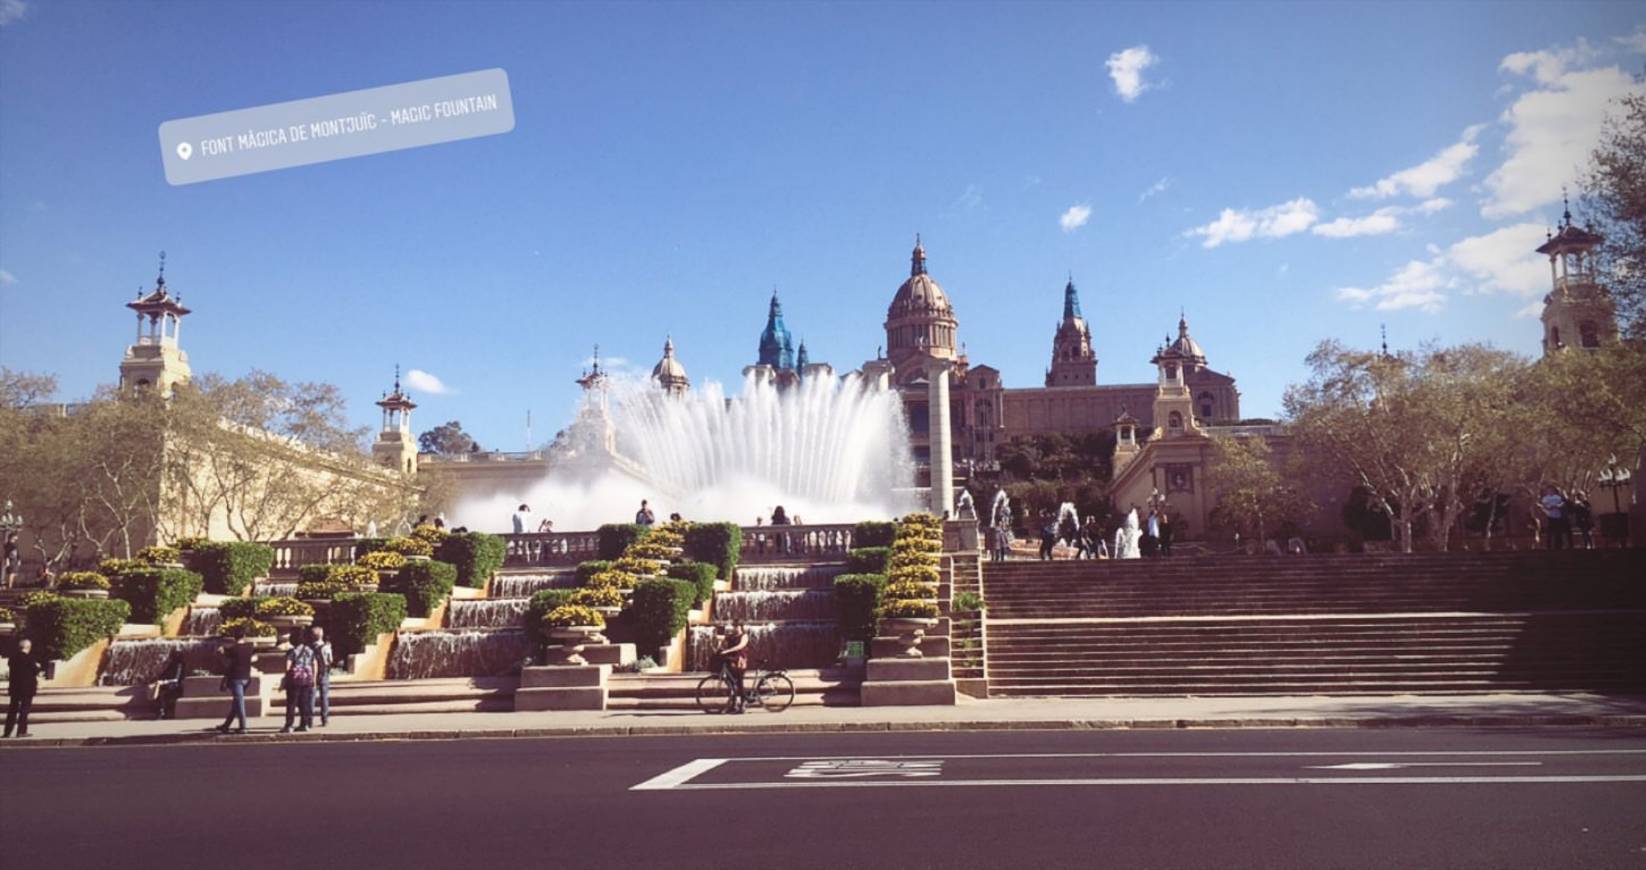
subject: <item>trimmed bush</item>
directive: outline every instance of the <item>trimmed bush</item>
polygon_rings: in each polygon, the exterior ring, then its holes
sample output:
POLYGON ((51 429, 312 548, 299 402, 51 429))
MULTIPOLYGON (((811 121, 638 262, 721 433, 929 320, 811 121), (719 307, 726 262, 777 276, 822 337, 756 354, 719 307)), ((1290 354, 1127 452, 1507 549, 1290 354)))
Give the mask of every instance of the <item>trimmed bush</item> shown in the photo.
POLYGON ((898 580, 890 580, 882 592, 882 597, 886 600, 909 599, 937 599, 937 587, 920 583, 898 580))
POLYGON ((253 542, 238 542, 201 542, 184 554, 185 567, 203 576, 205 592, 234 596, 242 595, 256 578, 267 576, 274 563, 274 551, 269 545, 253 542))
POLYGON ((622 556, 629 547, 646 537, 651 527, 637 524, 608 524, 600 526, 597 530, 597 554, 601 560, 615 560, 622 556))
POLYGON ((27 626, 26 635, 34 641, 38 655, 43 659, 67 659, 98 641, 117 634, 130 615, 131 607, 127 602, 117 599, 82 599, 53 596, 48 598, 37 598, 28 607, 26 613, 27 626))
POLYGON ((391 552, 395 552, 405 556, 411 556, 434 557, 434 546, 428 541, 419 538, 409 537, 394 537, 385 542, 384 549, 391 552))
POLYGON ((888 576, 895 581, 917 583, 930 583, 935 584, 941 582, 941 572, 937 567, 929 566, 905 566, 892 568, 888 576))
POLYGON ((741 529, 733 523, 709 523, 687 525, 683 539, 684 556, 691 560, 716 565, 719 579, 731 579, 740 560, 741 546, 741 529))
POLYGON ((136 555, 137 560, 153 565, 177 563, 181 561, 182 555, 180 548, 165 546, 150 546, 140 549, 136 555))
POLYGON ((108 558, 101 561, 98 566, 97 571, 107 577, 113 578, 127 571, 148 568, 148 564, 139 559, 108 558))
POLYGON ((852 541, 855 548, 890 547, 894 539, 897 525, 888 521, 864 521, 856 524, 854 528, 852 541))
POLYGON ((296 590, 296 597, 300 599, 331 599, 337 594, 352 591, 351 587, 344 583, 325 580, 319 581, 308 581, 299 583, 296 590))
POLYGON ((145 568, 123 572, 114 579, 112 596, 131 604, 131 621, 141 623, 160 623, 167 615, 180 608, 188 606, 203 589, 203 578, 196 572, 180 569, 145 568))
POLYGON ((376 641, 378 635, 396 632, 407 615, 407 603, 404 595, 378 592, 374 593, 346 592, 335 596, 325 615, 325 629, 339 659, 362 652, 365 646, 376 641))
POLYGON ((592 560, 579 563, 576 567, 575 572, 577 586, 589 585, 589 581, 595 575, 610 570, 612 566, 611 560, 592 560))
POLYGON ((279 631, 271 624, 249 617, 237 617, 224 620, 220 625, 220 634, 231 637, 240 636, 249 638, 258 637, 278 637, 279 631))
POLYGON ((535 593, 530 599, 525 618, 525 629, 530 640, 538 645, 550 642, 542 630, 542 619, 550 612, 567 604, 574 590, 568 589, 543 589, 535 593))
POLYGON ((888 601, 880 607, 879 617, 883 619, 900 618, 912 618, 929 619, 938 617, 938 607, 935 601, 916 599, 897 599, 888 601))
POLYGON ((833 582, 840 630, 846 640, 871 641, 876 632, 876 614, 880 601, 880 594, 888 582, 883 574, 845 574, 837 576, 833 582))
POLYGON ((605 618, 601 613, 588 607, 568 604, 560 606, 546 614, 541 620, 542 627, 546 629, 575 626, 584 626, 605 627, 605 618))
POLYGON ((613 562, 613 570, 640 576, 651 576, 660 573, 663 567, 661 562, 628 556, 623 556, 613 562))
POLYGON ((457 568, 449 563, 431 560, 409 562, 393 580, 387 582, 383 591, 402 594, 406 598, 408 615, 415 617, 427 617, 444 602, 451 593, 457 578, 457 568))
POLYGON ((313 564, 301 566, 297 571, 300 583, 323 583, 329 581, 331 572, 333 566, 329 564, 313 564))
POLYGON ((91 589, 108 590, 112 588, 109 580, 99 573, 87 571, 74 571, 61 574, 56 581, 57 587, 61 589, 91 589))
POLYGON ((224 601, 220 607, 220 613, 224 621, 247 618, 264 619, 273 616, 289 616, 293 615, 312 616, 315 612, 312 607, 295 598, 287 597, 265 597, 261 598, 237 598, 224 601))
POLYGON ((652 652, 670 643, 673 637, 685 626, 697 592, 697 584, 683 580, 667 579, 663 580, 645 580, 636 586, 632 603, 625 612, 635 629, 637 642, 643 651, 652 652))
POLYGON ((436 547, 448 536, 448 532, 431 524, 422 524, 413 529, 412 536, 425 541, 436 547))
POLYGON ((573 591, 568 600, 569 604, 591 607, 623 607, 625 600, 623 592, 617 588, 607 587, 585 587, 573 591))
POLYGON ((888 570, 891 551, 887 546, 853 548, 847 553, 846 574, 884 574, 888 570))
POLYGON ((370 537, 368 538, 358 538, 354 546, 354 558, 358 559, 366 554, 383 551, 389 538, 381 537, 370 537))
POLYGON ((481 589, 504 563, 506 552, 506 540, 500 536, 476 532, 448 535, 440 544, 436 552, 436 559, 457 566, 457 584, 481 589))
POLYGON ((380 582, 376 571, 364 565, 318 564, 304 566, 299 569, 299 579, 301 584, 337 584, 352 588, 380 582))
POLYGON ((357 557, 355 564, 378 571, 396 571, 406 566, 409 560, 403 555, 394 551, 383 550, 369 553, 357 557))
POLYGON ((583 588, 616 589, 632 589, 639 580, 636 576, 627 572, 615 570, 608 570, 594 574, 583 584, 583 588))
POLYGON ((15 620, 15 615, 11 609, 4 607, 0 607, 0 623, 13 623, 15 620))
POLYGON ((685 561, 671 564, 667 570, 667 577, 692 583, 695 589, 693 604, 700 604, 713 596, 713 585, 716 578, 716 566, 710 563, 691 561, 685 561))

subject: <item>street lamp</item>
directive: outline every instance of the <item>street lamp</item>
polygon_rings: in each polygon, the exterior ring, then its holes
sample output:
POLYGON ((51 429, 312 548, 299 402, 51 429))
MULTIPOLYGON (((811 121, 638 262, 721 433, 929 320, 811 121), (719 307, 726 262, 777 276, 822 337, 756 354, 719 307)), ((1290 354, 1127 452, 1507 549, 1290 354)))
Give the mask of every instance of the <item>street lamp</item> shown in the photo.
POLYGON ((1619 492, 1632 486, 1632 474, 1630 469, 1619 463, 1615 455, 1610 456, 1606 465, 1599 472, 1599 485, 1611 491, 1614 501, 1614 512, 1610 517, 1603 517, 1603 533, 1606 537, 1622 540, 1628 538, 1628 516, 1622 511, 1619 492))
POLYGON ((5 503, 4 510, 0 515, 0 552, 0 588, 10 588, 14 580, 14 575, 19 566, 20 560, 17 544, 17 537, 23 526, 23 518, 14 511, 13 502, 8 498, 5 503))

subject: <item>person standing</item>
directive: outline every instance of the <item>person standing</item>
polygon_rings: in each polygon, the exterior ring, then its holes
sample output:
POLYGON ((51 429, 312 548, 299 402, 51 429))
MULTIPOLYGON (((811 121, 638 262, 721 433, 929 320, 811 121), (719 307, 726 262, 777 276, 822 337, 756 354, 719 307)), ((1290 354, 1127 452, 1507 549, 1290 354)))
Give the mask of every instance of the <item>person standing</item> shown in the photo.
POLYGON ((649 506, 648 501, 643 499, 641 503, 640 508, 636 513, 634 522, 639 525, 648 526, 655 524, 655 514, 649 506))
POLYGON ((1592 507, 1583 491, 1576 491, 1568 502, 1572 526, 1576 528, 1579 545, 1584 549, 1594 549, 1594 520, 1592 507))
POLYGON ((293 725, 295 718, 298 723, 295 731, 301 733, 311 729, 313 716, 314 666, 314 652, 306 643, 301 629, 293 629, 290 637, 291 647, 285 656, 285 673, 281 684, 285 695, 285 721, 280 733, 290 733, 294 731, 293 725))
POLYGON ((37 692, 39 679, 44 667, 32 651, 32 641, 25 637, 17 641, 16 650, 8 657, 9 677, 7 691, 9 698, 3 737, 10 738, 15 733, 18 738, 29 737, 28 721, 33 700, 37 692))
POLYGON ((1038 555, 1040 560, 1048 561, 1053 559, 1053 551, 1057 539, 1058 527, 1056 520, 1050 513, 1043 513, 1040 534, 1041 541, 1038 555))
POLYGON ((523 503, 519 505, 512 517, 512 526, 514 534, 525 534, 528 527, 530 510, 529 506, 523 503))
POLYGON ((1158 513, 1155 509, 1150 507, 1143 529, 1143 534, 1140 544, 1141 552, 1144 557, 1152 558, 1158 555, 1159 527, 1158 513))
POLYGON ((246 730, 245 693, 251 677, 256 648, 245 638, 243 629, 236 627, 233 642, 224 652, 226 660, 225 674, 222 687, 230 691, 232 699, 230 710, 223 723, 215 729, 221 733, 229 733, 231 722, 238 721, 238 726, 234 733, 243 734, 246 730))
POLYGON ((1158 552, 1161 557, 1169 557, 1171 553, 1174 530, 1168 512, 1162 509, 1158 516, 1158 552))
POLYGON ((309 630, 309 644, 314 656, 315 680, 315 703, 320 714, 320 725, 324 727, 329 726, 329 674, 334 659, 332 645, 325 639, 324 628, 318 625, 312 625, 309 630))
MULTIPOLYGON (((781 505, 776 505, 770 520, 770 525, 774 527, 791 525, 791 521, 787 514, 786 509, 781 505)), ((789 547, 789 535, 785 532, 777 532, 773 535, 777 553, 788 553, 789 547)))
POLYGON ((1545 494, 1540 501, 1546 520, 1546 549, 1554 550, 1570 548, 1570 527, 1567 515, 1567 501, 1557 488, 1551 486, 1546 488, 1545 494))

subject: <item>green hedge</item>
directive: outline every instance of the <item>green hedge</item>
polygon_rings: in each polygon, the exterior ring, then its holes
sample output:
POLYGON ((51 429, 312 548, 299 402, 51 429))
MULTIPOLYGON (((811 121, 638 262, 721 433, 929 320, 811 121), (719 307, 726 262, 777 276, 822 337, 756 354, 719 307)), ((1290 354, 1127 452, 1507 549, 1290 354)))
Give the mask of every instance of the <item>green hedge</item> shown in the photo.
POLYGON ((549 639, 544 635, 541 623, 542 617, 551 611, 569 602, 569 597, 577 590, 552 588, 540 590, 531 597, 525 617, 526 633, 532 642, 539 645, 548 643, 549 639))
POLYGON ((338 659, 363 651, 366 645, 375 642, 378 635, 397 631, 407 614, 407 604, 405 596, 393 593, 365 593, 352 592, 337 594, 324 612, 324 622, 328 639, 333 645, 338 659))
POLYGON ((601 560, 614 560, 620 557, 630 545, 644 538, 649 532, 651 527, 638 524, 608 524, 600 526, 597 530, 597 554, 601 560))
POLYGON ((845 574, 884 574, 888 572, 890 565, 891 548, 883 546, 862 547, 849 550, 845 574))
POLYGON ((697 592, 696 584, 684 580, 668 579, 641 580, 634 590, 632 602, 625 611, 634 628, 636 641, 642 652, 650 654, 670 643, 673 637, 685 626, 697 592))
POLYGON ((876 633, 879 599, 887 581, 883 574, 845 574, 837 576, 834 581, 834 587, 840 631, 846 640, 871 641, 876 633))
POLYGON ((385 583, 381 590, 406 596, 408 615, 414 617, 426 617, 443 603, 451 593, 458 576, 458 567, 443 561, 410 561, 394 579, 385 583))
POLYGON ((172 611, 190 605, 202 590, 204 581, 200 574, 190 570, 146 568, 126 571, 114 577, 112 596, 130 604, 130 618, 133 622, 159 624, 172 611))
POLYGON ((51 596, 41 598, 29 605, 26 612, 27 626, 26 634, 36 645, 36 655, 44 660, 67 659, 98 641, 117 634, 130 615, 131 605, 120 599, 89 599, 51 596))
POLYGON ((739 562, 741 549, 741 529, 734 523, 715 523, 699 524, 695 523, 688 526, 684 535, 684 555, 691 560, 715 565, 721 579, 731 579, 739 562))
POLYGON ((477 532, 448 535, 436 549, 435 559, 457 566, 457 584, 474 588, 484 587, 494 573, 503 565, 506 554, 506 540, 500 536, 477 532))
POLYGON ((206 593, 240 596, 256 578, 267 576, 273 566, 274 552, 270 546, 255 542, 201 542, 183 554, 186 568, 201 575, 206 593))
POLYGON ((896 531, 896 524, 890 521, 863 521, 855 525, 852 540, 853 546, 857 548, 889 547, 893 542, 896 531))
POLYGON ((692 583, 695 589, 693 605, 699 604, 711 597, 714 591, 713 585, 716 578, 716 566, 710 563, 691 561, 683 561, 671 564, 667 570, 667 575, 671 578, 692 583))
POLYGON ((592 576, 610 569, 612 562, 608 560, 592 560, 579 563, 575 568, 576 585, 581 586, 586 586, 592 576))
POLYGON ((389 539, 385 537, 358 538, 354 546, 353 558, 357 559, 369 553, 384 550, 389 539))

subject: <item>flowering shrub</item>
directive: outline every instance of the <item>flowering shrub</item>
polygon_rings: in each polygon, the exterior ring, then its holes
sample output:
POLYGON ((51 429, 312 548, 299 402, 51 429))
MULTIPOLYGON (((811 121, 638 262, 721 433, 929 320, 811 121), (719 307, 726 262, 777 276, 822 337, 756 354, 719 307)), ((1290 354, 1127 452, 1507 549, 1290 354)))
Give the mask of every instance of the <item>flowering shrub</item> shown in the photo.
POLYGON ((226 636, 233 636, 237 631, 242 632, 245 637, 278 637, 278 631, 274 626, 251 617, 237 617, 223 621, 220 626, 220 633, 226 636))
POLYGON ((56 599, 60 596, 50 591, 44 590, 38 590, 26 593, 19 603, 25 611, 35 605, 45 603, 56 599))
POLYGON ((587 588, 608 589, 631 589, 637 584, 638 578, 627 572, 615 570, 606 570, 594 574, 589 577, 585 585, 587 588))
POLYGON ((338 594, 351 591, 352 587, 345 583, 329 580, 300 582, 296 590, 296 597, 300 599, 330 599, 338 594))
POLYGON ((937 568, 939 564, 939 556, 929 553, 906 553, 894 553, 889 560, 889 570, 894 571, 903 568, 937 568))
POLYGON ((623 592, 619 589, 607 587, 586 587, 574 591, 567 600, 571 604, 592 607, 622 607, 625 600, 623 592))
POLYGON ((894 583, 900 582, 934 584, 940 581, 940 573, 938 568, 931 566, 905 566, 903 567, 894 567, 888 574, 890 581, 894 583))
POLYGON ((406 565, 408 560, 401 553, 389 550, 384 550, 367 553, 355 560, 357 565, 369 568, 375 571, 393 571, 401 569, 406 565))
POLYGON ((395 537, 385 542, 384 549, 406 556, 433 557, 434 547, 429 541, 413 537, 395 537))
POLYGON ((663 568, 657 561, 629 556, 625 556, 614 561, 612 567, 616 570, 639 576, 649 576, 659 574, 663 568))
POLYGON ((0 607, 0 623, 13 623, 15 619, 13 612, 9 609, 4 607, 0 607))
POLYGON ((625 558, 645 560, 667 560, 678 553, 679 548, 655 543, 656 534, 650 536, 645 540, 629 548, 625 554, 625 558))
POLYGON ((148 546, 138 551, 136 559, 149 565, 166 564, 175 564, 181 562, 182 554, 178 548, 166 546, 148 546))
POLYGON ((605 627, 605 618, 601 613, 589 607, 573 604, 567 604, 555 608, 543 616, 541 624, 546 629, 569 627, 605 627))
POLYGON ((882 619, 905 618, 929 619, 938 617, 938 605, 933 601, 917 599, 896 599, 888 601, 882 605, 879 614, 882 619))
POLYGON ((413 529, 412 537, 425 541, 435 548, 450 534, 444 530, 429 524, 422 524, 413 529))
POLYGON ((148 568, 149 564, 139 559, 110 558, 100 561, 97 572, 107 577, 115 577, 130 571, 148 568))
POLYGON ((111 585, 108 579, 99 573, 86 571, 77 571, 75 572, 67 572, 59 576, 57 586, 63 589, 90 589, 109 590, 111 585))
POLYGON ((269 598, 257 599, 255 610, 255 615, 259 617, 282 616, 313 616, 315 612, 313 607, 295 598, 289 597, 273 597, 269 598))
POLYGON ((327 581, 341 583, 351 587, 357 588, 365 586, 376 585, 379 581, 376 571, 368 567, 357 565, 332 565, 327 573, 327 581))
POLYGON ((883 597, 889 600, 908 599, 935 599, 937 595, 937 590, 935 586, 904 581, 893 581, 888 583, 883 592, 883 597))

